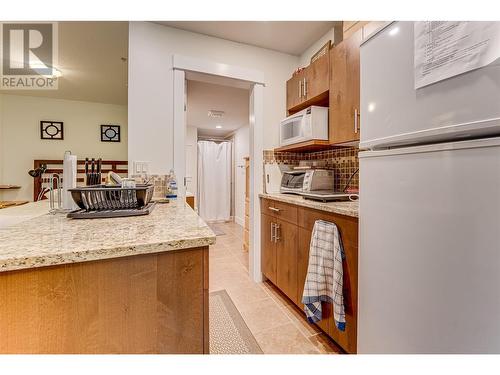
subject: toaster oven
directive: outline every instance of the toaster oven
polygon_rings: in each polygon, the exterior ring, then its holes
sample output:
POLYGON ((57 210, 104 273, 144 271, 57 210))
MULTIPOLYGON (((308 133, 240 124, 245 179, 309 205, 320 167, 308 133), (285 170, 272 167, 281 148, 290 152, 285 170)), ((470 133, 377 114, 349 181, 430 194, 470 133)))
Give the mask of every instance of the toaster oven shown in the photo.
POLYGON ((316 191, 334 191, 334 174, 333 170, 317 169, 308 169, 306 170, 296 170, 283 172, 280 189, 280 193, 291 193, 300 194, 316 191))

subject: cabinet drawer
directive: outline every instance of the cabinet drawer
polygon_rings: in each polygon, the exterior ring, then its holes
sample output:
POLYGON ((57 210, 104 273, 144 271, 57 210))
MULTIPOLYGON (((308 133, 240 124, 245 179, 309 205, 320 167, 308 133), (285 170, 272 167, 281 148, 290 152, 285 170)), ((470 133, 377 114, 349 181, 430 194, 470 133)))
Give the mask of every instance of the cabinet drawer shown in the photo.
POLYGON ((263 198, 261 201, 261 210, 262 214, 265 214, 275 218, 278 218, 293 224, 297 224, 298 212, 297 206, 285 203, 263 198))
POLYGON ((334 223, 336 224, 340 232, 344 245, 356 248, 358 247, 358 218, 335 214, 317 210, 305 208, 298 208, 298 217, 297 221, 299 226, 309 231, 312 231, 316 220, 322 220, 334 223))

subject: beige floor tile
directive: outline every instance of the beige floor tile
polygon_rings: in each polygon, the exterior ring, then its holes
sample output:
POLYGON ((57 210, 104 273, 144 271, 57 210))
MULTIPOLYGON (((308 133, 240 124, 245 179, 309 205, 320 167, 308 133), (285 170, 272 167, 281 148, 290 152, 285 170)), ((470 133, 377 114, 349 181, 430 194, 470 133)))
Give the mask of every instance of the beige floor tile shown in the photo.
POLYGON ((264 353, 273 354, 319 354, 320 352, 317 347, 302 334, 292 323, 289 323, 284 325, 275 327, 259 333, 255 337, 264 353))
POLYGON ((251 331, 254 335, 265 353, 281 353, 294 354, 317 353, 337 353, 341 350, 314 325, 308 323, 304 316, 302 311, 298 308, 272 284, 268 282, 258 284, 252 281, 248 273, 249 254, 242 250, 243 228, 237 224, 231 223, 217 224, 226 234, 217 237, 217 244, 210 247, 209 258, 209 290, 213 291, 225 289, 228 293, 251 331))
POLYGON ((234 256, 233 252, 228 249, 224 247, 221 247, 212 249, 211 250, 209 253, 209 260, 212 259, 225 258, 234 256))
POLYGON ((343 353, 342 349, 335 344, 327 335, 323 333, 318 334, 310 337, 307 339, 318 349, 320 353, 325 354, 341 354, 343 353))
POLYGON ((240 311, 264 299, 269 299, 269 297, 265 291, 257 284, 252 287, 243 287, 245 288, 237 287, 229 287, 226 289, 236 306, 240 311))
POLYGON ((249 304, 243 308, 239 309, 242 316, 250 330, 255 335, 263 331, 282 325, 289 323, 291 324, 290 320, 276 304, 272 299, 268 298, 256 303, 249 304))
POLYGON ((248 253, 241 251, 237 252, 234 252, 233 255, 245 268, 248 273, 249 258, 248 253))
POLYGON ((309 323, 305 317, 305 313, 301 310, 293 303, 270 282, 267 281, 263 283, 263 287, 266 291, 278 304, 284 311, 298 329, 307 337, 320 333, 321 331, 316 325, 309 323))

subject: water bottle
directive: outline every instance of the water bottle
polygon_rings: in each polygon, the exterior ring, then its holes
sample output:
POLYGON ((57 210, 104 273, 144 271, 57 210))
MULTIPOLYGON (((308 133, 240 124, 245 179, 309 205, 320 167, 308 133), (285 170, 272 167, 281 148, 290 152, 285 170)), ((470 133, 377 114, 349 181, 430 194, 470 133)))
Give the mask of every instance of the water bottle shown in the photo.
POLYGON ((171 198, 177 198, 177 192, 178 190, 176 177, 174 172, 172 168, 170 171, 169 180, 169 191, 167 194, 167 198, 173 199, 171 198))

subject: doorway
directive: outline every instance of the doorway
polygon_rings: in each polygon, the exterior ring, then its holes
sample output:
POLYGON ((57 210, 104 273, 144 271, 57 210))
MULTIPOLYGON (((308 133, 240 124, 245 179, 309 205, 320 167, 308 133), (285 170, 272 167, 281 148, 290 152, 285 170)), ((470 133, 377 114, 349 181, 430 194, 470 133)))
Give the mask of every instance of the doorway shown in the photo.
POLYGON ((249 258, 248 236, 249 230, 249 205, 246 200, 249 195, 249 185, 246 184, 248 171, 245 167, 245 161, 249 159, 250 146, 249 115, 250 88, 248 83, 235 81, 229 83, 222 79, 204 74, 194 75, 187 73, 186 81, 186 193, 194 196, 196 209, 199 215, 210 226, 217 236, 217 241, 225 241, 229 236, 233 239, 232 243, 240 243, 237 249, 233 249, 248 271, 249 258))
POLYGON ((179 189, 179 195, 185 196, 186 174, 185 152, 186 126, 186 76, 205 74, 214 78, 219 78, 230 84, 246 84, 249 89, 249 145, 250 167, 249 188, 250 192, 249 217, 250 236, 249 241, 249 275, 255 282, 262 282, 262 276, 260 262, 260 208, 258 195, 263 191, 262 179, 263 169, 263 112, 264 108, 263 101, 264 77, 260 71, 182 56, 174 55, 173 61, 174 73, 174 147, 173 152, 175 169, 180 181, 185 181, 179 189))

